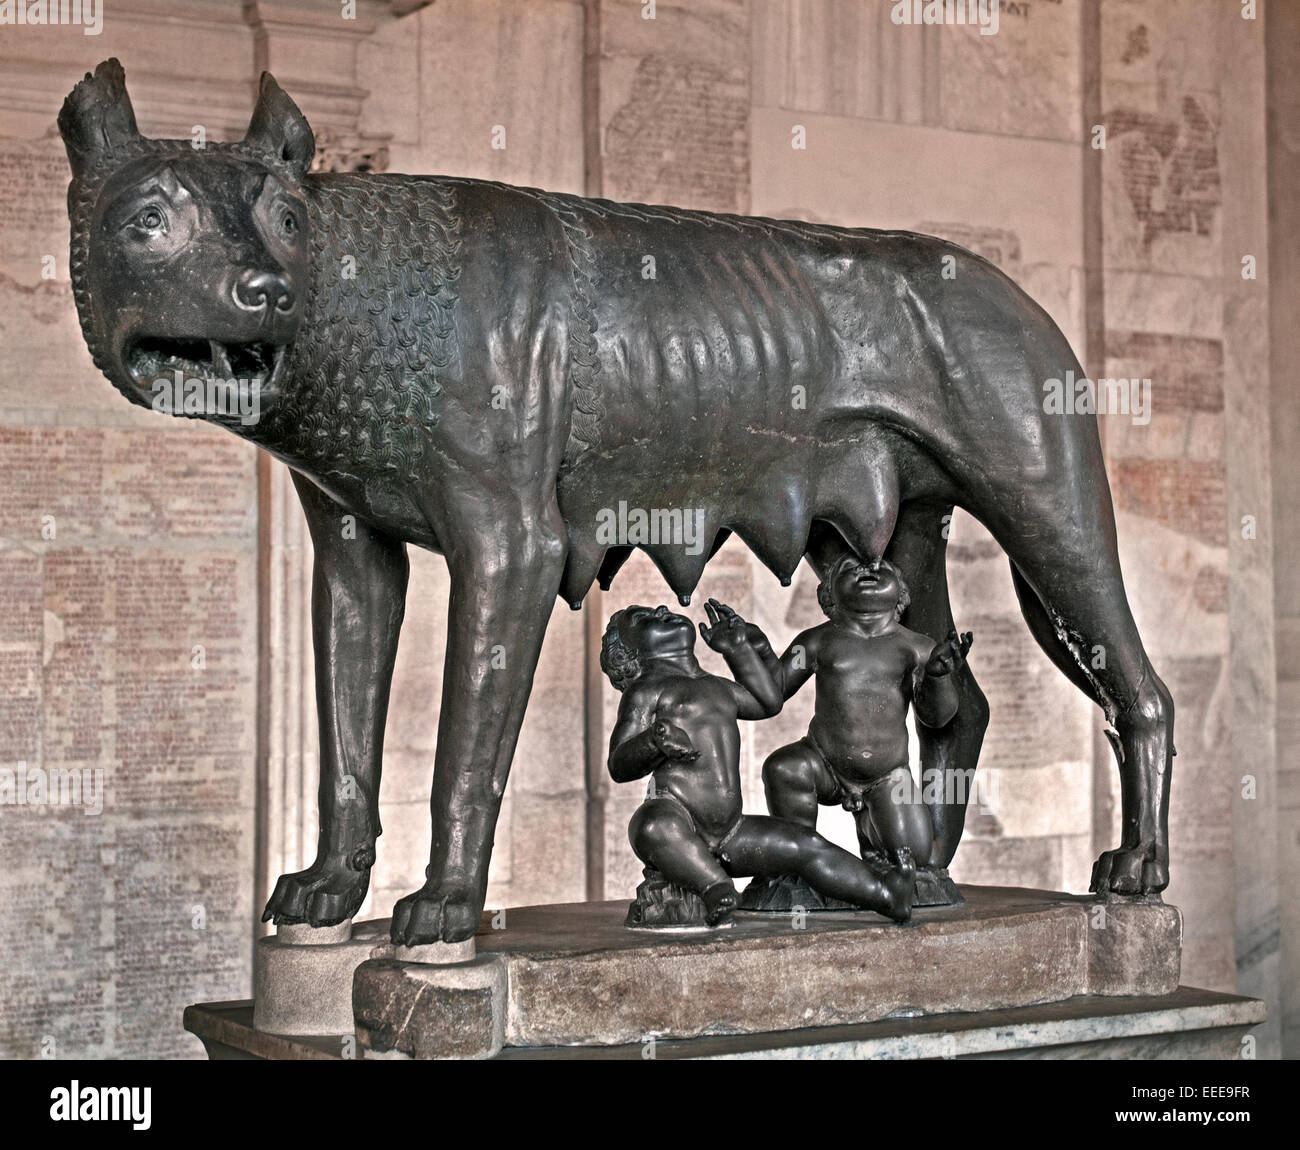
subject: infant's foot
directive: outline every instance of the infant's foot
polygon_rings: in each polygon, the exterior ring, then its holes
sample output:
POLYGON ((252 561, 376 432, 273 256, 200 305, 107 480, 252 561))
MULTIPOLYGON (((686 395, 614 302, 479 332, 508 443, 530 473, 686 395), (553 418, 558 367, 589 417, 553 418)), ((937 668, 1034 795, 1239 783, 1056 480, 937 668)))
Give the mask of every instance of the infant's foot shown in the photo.
POLYGON ((710 926, 718 926, 730 920, 738 902, 738 894, 733 883, 728 880, 715 883, 702 892, 700 896, 704 904, 706 913, 706 923, 710 926))
POLYGON ((899 848, 896 854, 897 865, 880 878, 889 898, 889 906, 885 913, 897 922, 905 922, 910 919, 912 904, 915 894, 916 869, 912 853, 908 848, 899 848))

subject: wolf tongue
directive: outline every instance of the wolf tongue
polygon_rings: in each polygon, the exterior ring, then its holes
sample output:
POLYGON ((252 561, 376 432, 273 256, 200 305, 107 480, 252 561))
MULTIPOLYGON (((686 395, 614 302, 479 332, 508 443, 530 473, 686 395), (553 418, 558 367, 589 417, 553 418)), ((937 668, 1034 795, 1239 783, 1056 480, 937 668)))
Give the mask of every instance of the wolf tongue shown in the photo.
POLYGON ((234 373, 228 354, 224 345, 214 340, 209 341, 214 376, 219 379, 228 380, 233 379, 234 373))

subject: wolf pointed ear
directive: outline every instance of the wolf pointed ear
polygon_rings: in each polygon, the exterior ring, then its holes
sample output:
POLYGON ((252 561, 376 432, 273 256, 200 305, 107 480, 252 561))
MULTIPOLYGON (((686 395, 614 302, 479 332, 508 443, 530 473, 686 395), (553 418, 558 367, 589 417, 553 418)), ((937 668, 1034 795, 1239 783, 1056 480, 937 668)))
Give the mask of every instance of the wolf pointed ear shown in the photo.
POLYGON ((74 177, 80 177, 102 159, 112 157, 126 145, 140 139, 130 99, 126 91, 124 72, 118 60, 113 58, 99 64, 93 74, 87 73, 65 100, 58 117, 58 126, 66 148, 74 177))
POLYGON ((272 153, 291 166, 300 178, 309 170, 315 154, 315 141, 312 129, 296 104, 280 87, 270 73, 264 72, 261 77, 258 99, 244 141, 272 153))

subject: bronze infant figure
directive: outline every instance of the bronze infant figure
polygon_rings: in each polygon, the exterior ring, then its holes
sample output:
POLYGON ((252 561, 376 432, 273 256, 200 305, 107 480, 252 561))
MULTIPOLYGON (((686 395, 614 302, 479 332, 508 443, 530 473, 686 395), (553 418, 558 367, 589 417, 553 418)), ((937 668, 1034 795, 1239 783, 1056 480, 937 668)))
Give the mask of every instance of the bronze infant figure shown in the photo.
MULTIPOLYGON (((109 59, 72 90, 58 118, 70 161, 71 275, 84 337, 98 367, 130 401, 151 406, 160 379, 237 380, 258 399, 256 419, 189 402, 168 410, 222 424, 290 466, 315 544, 313 618, 321 740, 319 855, 308 870, 280 878, 265 913, 279 922, 338 923, 359 909, 374 859, 383 731, 407 580, 407 543, 445 554, 451 578, 446 672, 432 788, 432 839, 426 884, 394 907, 391 936, 398 943, 465 940, 478 929, 497 817, 550 610, 557 595, 577 608, 595 580, 606 586, 633 547, 602 532, 609 508, 701 509, 703 547, 662 539, 642 544, 684 601, 723 538, 735 531, 784 583, 807 554, 826 579, 826 555, 848 548, 872 565, 888 558, 912 587, 905 625, 936 640, 953 630, 944 571, 945 517, 958 505, 984 523, 1007 553, 1027 624, 1046 653, 1112 723, 1123 792, 1123 841, 1094 867, 1094 890, 1140 896, 1166 887, 1173 703, 1147 657, 1128 607, 1117 555, 1115 525, 1095 417, 1045 411, 1043 382, 1084 373, 1056 325, 1013 281, 976 255, 932 237, 625 204, 444 176, 312 173, 314 134, 294 102, 266 75, 244 140, 201 148, 139 134, 119 63, 109 59), (657 277, 642 278, 644 256, 655 256, 657 277), (1108 658, 1097 668, 1087 655, 1100 644, 1108 658)), ((973 770, 988 717, 985 699, 965 665, 951 675, 960 706, 950 724, 922 732, 924 770, 973 770)), ((963 830, 965 800, 934 808, 933 863, 946 866, 963 830)))
MULTIPOLYGON (((701 637, 728 662, 734 681, 704 672, 694 656, 695 630, 690 620, 664 607, 629 606, 612 615, 601 646, 601 667, 622 695, 607 765, 616 783, 650 778, 649 794, 633 816, 629 829, 630 843, 648 871, 627 919, 631 926, 672 926, 684 924, 727 925, 741 899, 732 879, 746 875, 773 880, 792 873, 822 895, 905 922, 910 916, 917 878, 910 846, 901 842, 878 871, 824 838, 802 820, 744 814, 742 809, 739 719, 767 719, 780 711, 783 701, 779 667, 770 666, 766 638, 727 606, 712 599, 705 605, 710 625, 700 624, 701 637)), ((921 844, 928 858, 930 835, 921 844)))

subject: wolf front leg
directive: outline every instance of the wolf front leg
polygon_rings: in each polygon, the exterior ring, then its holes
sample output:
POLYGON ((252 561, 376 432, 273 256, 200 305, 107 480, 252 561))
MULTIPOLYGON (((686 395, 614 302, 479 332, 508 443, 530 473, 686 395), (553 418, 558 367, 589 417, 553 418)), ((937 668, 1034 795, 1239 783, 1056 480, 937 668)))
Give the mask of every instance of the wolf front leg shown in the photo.
POLYGON ((547 623, 556 599, 565 557, 564 530, 556 507, 523 512, 516 500, 511 507, 479 506, 476 521, 450 533, 455 541, 445 549, 451 576, 448 639, 432 794, 432 843, 424 887, 399 901, 393 912, 391 934, 394 944, 415 945, 437 941, 458 942, 474 936, 484 906, 495 826, 547 623))
POLYGON ((378 809, 383 739, 392 673, 403 614, 409 566, 404 545, 353 516, 311 482, 295 473, 293 478, 307 518, 315 553, 311 607, 320 739, 319 836, 317 859, 308 869, 279 878, 262 920, 328 926, 354 916, 365 897, 375 856, 375 842, 381 831, 378 809))

